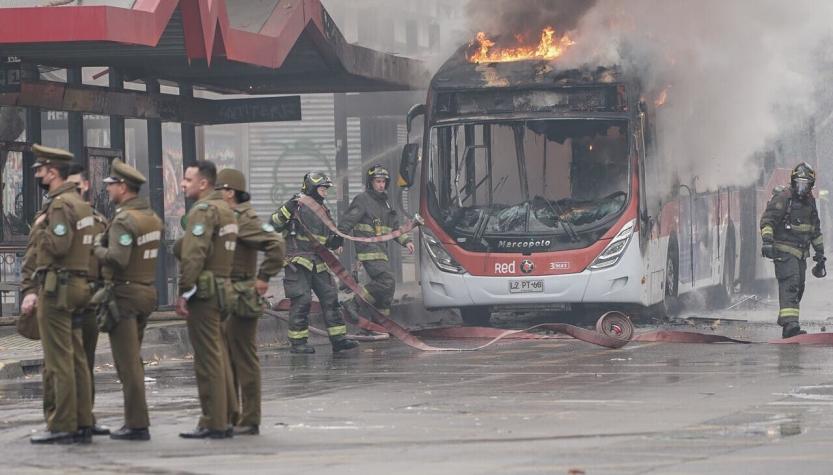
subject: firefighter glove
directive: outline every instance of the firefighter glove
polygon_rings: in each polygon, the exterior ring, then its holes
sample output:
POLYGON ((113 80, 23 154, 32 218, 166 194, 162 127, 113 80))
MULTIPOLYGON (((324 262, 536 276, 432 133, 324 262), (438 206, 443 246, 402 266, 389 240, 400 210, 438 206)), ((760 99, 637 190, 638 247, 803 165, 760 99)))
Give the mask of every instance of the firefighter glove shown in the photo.
POLYGON ((762 246, 761 253, 762 257, 769 259, 775 259, 775 254, 774 245, 770 242, 765 241, 762 246))
POLYGON ((337 249, 343 245, 344 240, 341 236, 334 234, 330 234, 325 243, 325 247, 329 249, 333 250, 337 249))
POLYGON ((820 261, 813 267, 812 272, 813 276, 817 278, 822 278, 826 276, 826 267, 824 261, 820 261))
POLYGON ((816 264, 811 271, 814 277, 818 278, 822 278, 826 276, 826 267, 825 263, 827 258, 822 254, 816 254, 813 258, 816 264))

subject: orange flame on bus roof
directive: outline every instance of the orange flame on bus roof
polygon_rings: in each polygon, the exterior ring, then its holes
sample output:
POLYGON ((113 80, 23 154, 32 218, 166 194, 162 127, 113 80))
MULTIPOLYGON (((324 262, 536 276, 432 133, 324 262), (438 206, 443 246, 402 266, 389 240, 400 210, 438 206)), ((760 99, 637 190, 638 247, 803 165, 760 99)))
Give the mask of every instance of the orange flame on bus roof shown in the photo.
MULTIPOLYGON (((492 62, 504 62, 524 60, 552 60, 561 56, 567 48, 576 43, 566 34, 557 39, 555 35, 555 28, 547 27, 541 32, 540 41, 537 45, 523 46, 523 45, 512 48, 495 47, 496 43, 487 36, 485 32, 478 32, 475 41, 470 44, 470 51, 474 50, 468 58, 469 62, 477 63, 492 62)), ((515 38, 520 44, 523 37, 517 34, 515 38)))
POLYGON ((668 96, 669 91, 672 86, 668 85, 661 91, 654 101, 654 105, 658 108, 663 106, 667 102, 668 96))

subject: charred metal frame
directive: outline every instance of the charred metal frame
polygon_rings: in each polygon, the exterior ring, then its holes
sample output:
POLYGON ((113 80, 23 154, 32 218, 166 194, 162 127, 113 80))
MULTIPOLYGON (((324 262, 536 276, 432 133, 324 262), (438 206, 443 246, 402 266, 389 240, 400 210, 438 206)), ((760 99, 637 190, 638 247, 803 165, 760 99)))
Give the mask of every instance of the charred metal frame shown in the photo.
POLYGON ((0 106, 35 107, 48 110, 66 111, 72 113, 100 114, 120 117, 169 122, 182 122, 200 125, 286 121, 301 119, 300 96, 290 96, 244 99, 210 100, 179 95, 119 90, 118 86, 110 88, 44 81, 24 80, 19 93, 0 93, 0 106))

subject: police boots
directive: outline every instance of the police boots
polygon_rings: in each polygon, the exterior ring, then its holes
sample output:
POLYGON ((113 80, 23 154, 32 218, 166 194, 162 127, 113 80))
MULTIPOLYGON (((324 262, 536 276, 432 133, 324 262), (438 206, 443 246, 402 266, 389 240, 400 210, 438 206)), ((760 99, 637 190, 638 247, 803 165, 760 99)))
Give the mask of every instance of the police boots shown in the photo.
POLYGON ((311 354, 315 353, 315 348, 308 344, 306 338, 299 339, 290 339, 291 345, 290 352, 294 354, 311 354))
POLYGON ((355 348, 358 346, 358 341, 351 339, 350 339, 343 336, 339 337, 330 339, 334 353, 355 348))
POLYGON ((808 333, 801 329, 799 323, 796 321, 790 321, 783 326, 782 333, 782 338, 786 339, 789 338, 808 333))

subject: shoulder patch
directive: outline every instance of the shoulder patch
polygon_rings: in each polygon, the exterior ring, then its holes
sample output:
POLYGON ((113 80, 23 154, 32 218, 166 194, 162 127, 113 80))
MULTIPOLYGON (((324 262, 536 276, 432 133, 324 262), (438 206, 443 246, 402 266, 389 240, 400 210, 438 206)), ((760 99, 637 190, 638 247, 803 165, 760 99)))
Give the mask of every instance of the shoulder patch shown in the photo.
POLYGON ((261 229, 265 232, 270 233, 275 232, 275 228, 270 224, 266 223, 264 223, 261 225, 261 229))
POLYGON ((187 215, 183 215, 180 220, 180 224, 182 228, 183 229, 187 229, 187 221, 188 223, 187 215))
POLYGON ((205 232, 205 228, 203 224, 196 224, 193 228, 191 233, 195 236, 202 236, 205 232))
POLYGON ((56 224, 53 228, 53 232, 55 235, 60 237, 66 235, 67 231, 67 229, 65 225, 60 223, 56 224))
POLYGON ((119 244, 126 247, 131 245, 133 241, 132 237, 130 234, 124 233, 126 234, 122 234, 119 238, 119 244))

